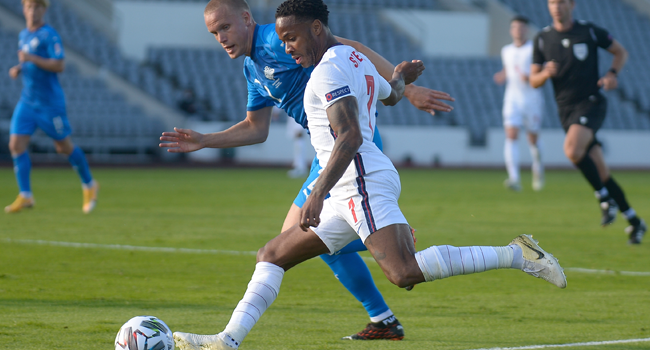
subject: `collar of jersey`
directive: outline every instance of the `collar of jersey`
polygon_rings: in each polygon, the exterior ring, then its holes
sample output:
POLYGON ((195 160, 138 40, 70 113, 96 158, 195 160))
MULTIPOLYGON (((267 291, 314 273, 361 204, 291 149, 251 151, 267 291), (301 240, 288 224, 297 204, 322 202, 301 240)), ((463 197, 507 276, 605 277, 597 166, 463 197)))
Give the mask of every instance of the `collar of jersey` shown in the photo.
POLYGON ((255 60, 255 56, 256 52, 255 48, 257 47, 258 28, 259 30, 260 26, 259 24, 256 24, 254 31, 251 48, 250 57, 253 60, 255 60))

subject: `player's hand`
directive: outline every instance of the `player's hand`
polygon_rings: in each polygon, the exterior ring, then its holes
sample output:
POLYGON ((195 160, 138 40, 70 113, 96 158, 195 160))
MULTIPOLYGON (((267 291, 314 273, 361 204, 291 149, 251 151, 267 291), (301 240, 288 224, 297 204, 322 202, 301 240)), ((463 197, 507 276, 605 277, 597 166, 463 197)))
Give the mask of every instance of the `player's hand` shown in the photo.
POLYGON ((23 63, 26 62, 31 61, 31 55, 28 53, 21 50, 18 51, 18 56, 19 62, 23 63))
POLYGON ((598 80, 598 86, 606 90, 612 90, 617 88, 617 77, 614 73, 608 72, 607 74, 598 80))
POLYGON ((12 79, 16 79, 19 75, 22 69, 20 65, 16 65, 16 66, 11 67, 9 71, 9 75, 12 79))
POLYGON ((549 61, 545 63, 543 70, 548 77, 551 78, 557 76, 559 68, 559 64, 555 61, 549 61))
POLYGON ((404 61, 395 67, 394 72, 400 74, 404 80, 404 83, 407 85, 412 83, 421 75, 425 68, 423 62, 419 60, 414 60, 410 62, 404 61))
POLYGON ((405 87, 404 95, 409 101, 413 105, 420 110, 424 111, 433 115, 435 115, 435 111, 450 112, 454 108, 440 100, 455 101, 455 99, 445 92, 438 91, 423 87, 410 84, 405 87))
POLYGON ((181 153, 192 152, 203 148, 201 141, 204 135, 195 131, 188 129, 183 129, 174 127, 175 132, 163 132, 160 138, 161 141, 165 141, 167 143, 160 143, 158 147, 167 148, 167 151, 173 153, 181 153))
POLYGON ((307 198, 305 203, 301 209, 299 225, 302 230, 306 232, 311 227, 317 227, 320 223, 320 213, 322 212, 323 204, 324 199, 322 199, 313 192, 307 198))
POLYGON ((505 70, 501 70, 493 75, 493 81, 498 85, 502 85, 505 83, 506 79, 506 75, 505 70))

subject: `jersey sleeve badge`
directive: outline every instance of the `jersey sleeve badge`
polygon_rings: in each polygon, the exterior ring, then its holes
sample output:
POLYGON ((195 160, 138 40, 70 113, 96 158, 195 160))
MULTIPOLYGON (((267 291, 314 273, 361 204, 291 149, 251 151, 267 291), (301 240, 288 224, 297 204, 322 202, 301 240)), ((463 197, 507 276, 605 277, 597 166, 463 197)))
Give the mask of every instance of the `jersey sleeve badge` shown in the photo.
POLYGON ((351 91, 348 85, 337 89, 330 92, 325 95, 327 103, 328 102, 329 102, 340 97, 351 94, 351 91))

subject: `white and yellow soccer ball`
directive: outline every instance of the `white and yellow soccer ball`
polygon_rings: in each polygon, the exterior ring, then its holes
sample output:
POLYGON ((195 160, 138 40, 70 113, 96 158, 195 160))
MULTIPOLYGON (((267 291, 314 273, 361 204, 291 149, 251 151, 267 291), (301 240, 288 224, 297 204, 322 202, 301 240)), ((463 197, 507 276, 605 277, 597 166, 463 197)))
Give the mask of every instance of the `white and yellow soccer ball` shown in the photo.
POLYGON ((153 316, 136 316, 125 323, 120 329, 115 340, 115 350, 174 350, 174 342, 171 330, 163 321, 153 316))

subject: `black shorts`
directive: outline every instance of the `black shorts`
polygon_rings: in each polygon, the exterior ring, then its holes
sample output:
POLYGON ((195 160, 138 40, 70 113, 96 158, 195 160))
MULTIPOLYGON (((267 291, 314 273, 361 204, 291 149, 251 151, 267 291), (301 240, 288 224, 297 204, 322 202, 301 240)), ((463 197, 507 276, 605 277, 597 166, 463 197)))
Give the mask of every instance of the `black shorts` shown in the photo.
POLYGON ((594 94, 588 98, 575 104, 564 106, 559 106, 558 110, 562 126, 566 133, 571 125, 576 124, 582 125, 592 129, 594 134, 599 130, 603 123, 606 115, 607 107, 607 99, 601 94, 594 94))

